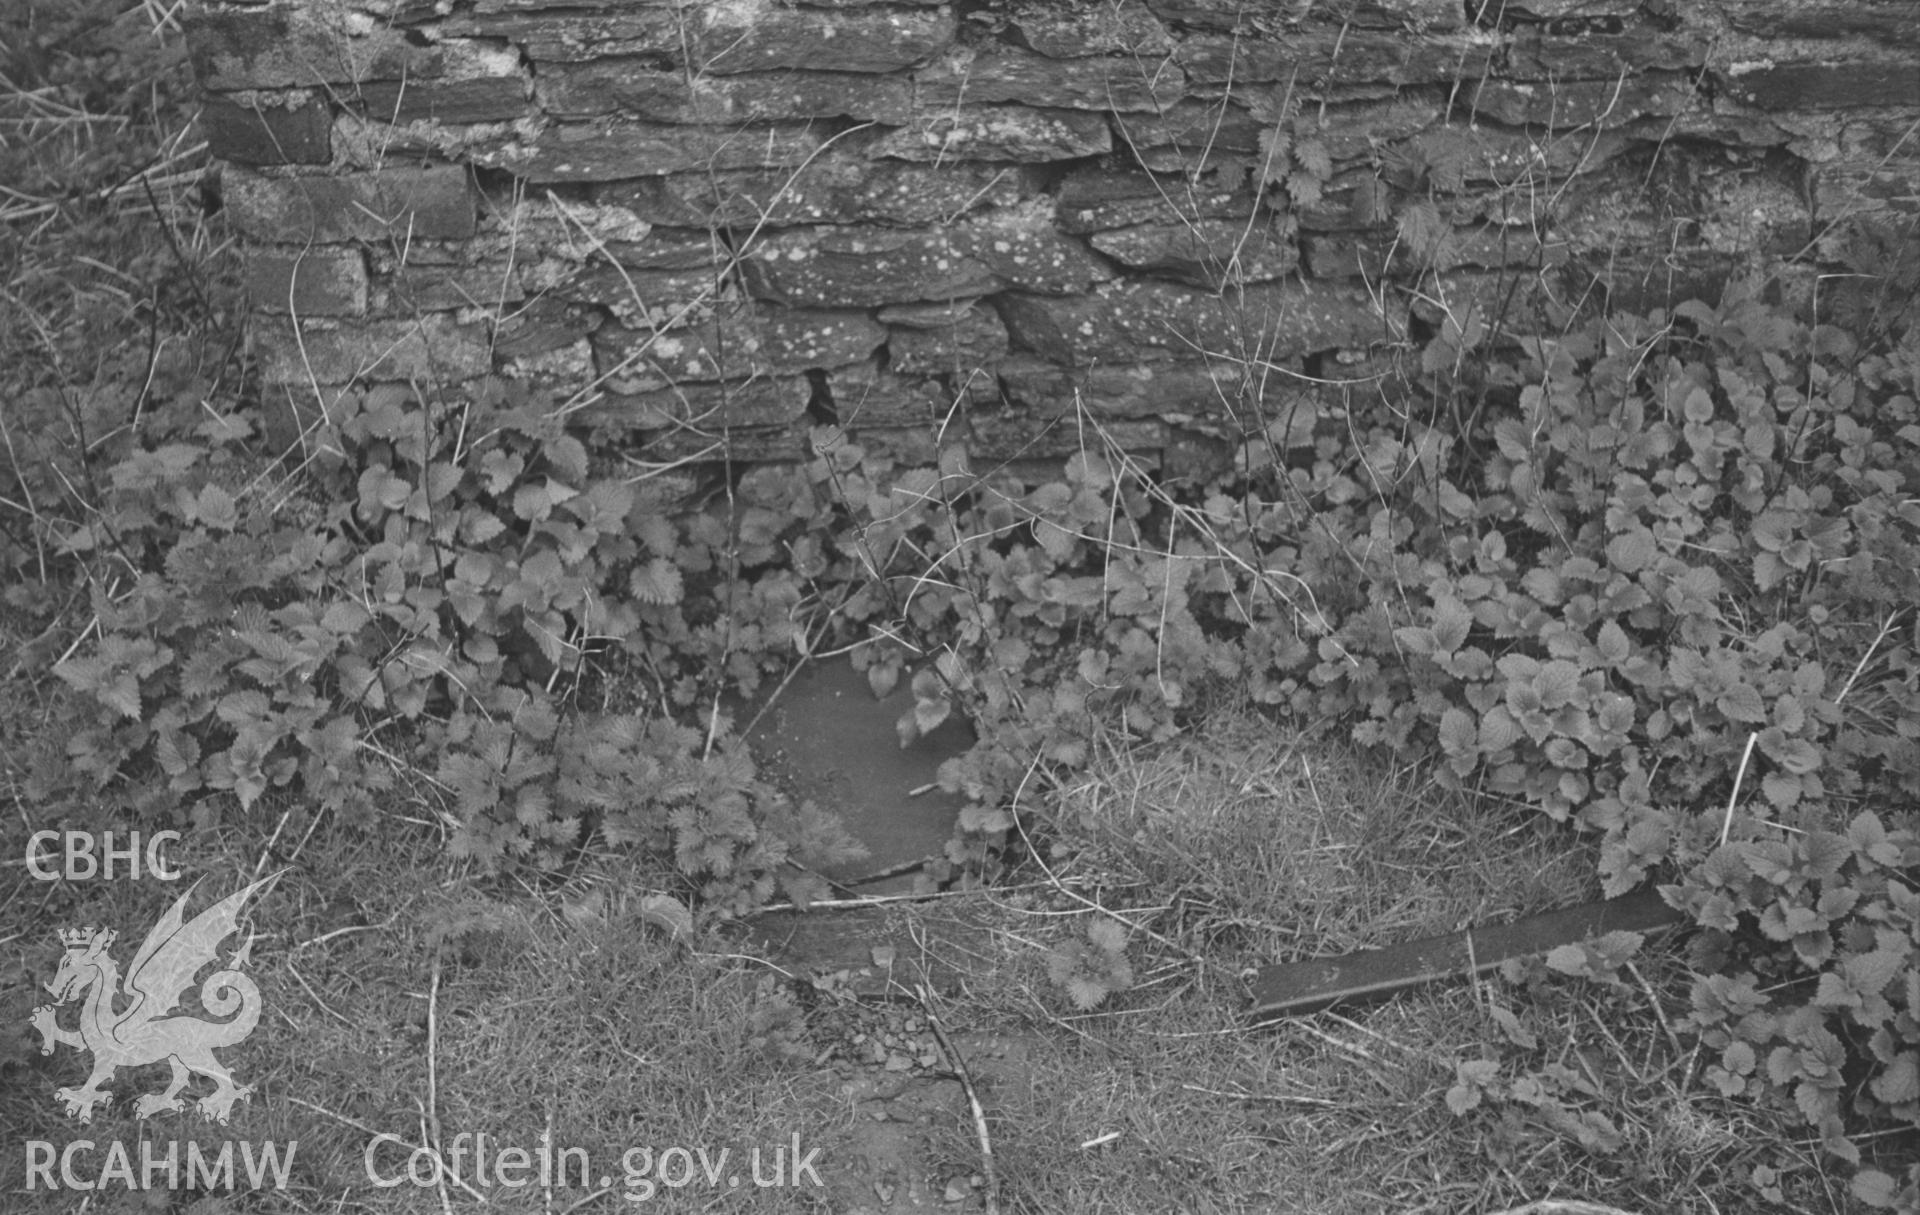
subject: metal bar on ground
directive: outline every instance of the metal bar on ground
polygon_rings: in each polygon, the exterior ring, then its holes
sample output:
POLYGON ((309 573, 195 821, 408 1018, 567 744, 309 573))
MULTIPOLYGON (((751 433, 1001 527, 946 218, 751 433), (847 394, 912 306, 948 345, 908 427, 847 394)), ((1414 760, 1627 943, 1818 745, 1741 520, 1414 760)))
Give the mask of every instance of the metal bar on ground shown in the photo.
POLYGON ((1319 1011, 1340 1003, 1381 997, 1425 983, 1486 973, 1510 959, 1546 952, 1556 947, 1617 931, 1652 932, 1682 923, 1686 915, 1668 906, 1654 887, 1646 887, 1613 899, 1600 900, 1526 917, 1508 924, 1477 926, 1460 932, 1337 956, 1276 964, 1262 968, 1252 982, 1251 1019, 1258 1021, 1319 1011))

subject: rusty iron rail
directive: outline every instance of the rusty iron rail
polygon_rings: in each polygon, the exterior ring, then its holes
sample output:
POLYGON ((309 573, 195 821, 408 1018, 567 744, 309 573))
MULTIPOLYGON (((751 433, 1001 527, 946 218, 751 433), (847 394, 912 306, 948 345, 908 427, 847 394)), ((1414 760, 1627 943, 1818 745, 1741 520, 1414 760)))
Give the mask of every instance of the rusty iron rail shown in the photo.
POLYGON ((1525 917, 1509 924, 1477 926, 1459 932, 1337 956, 1274 964, 1261 969, 1252 982, 1252 1002, 1248 1015, 1257 1022, 1318 1011, 1340 1003, 1377 998, 1427 983, 1486 973, 1508 960, 1546 952, 1556 947, 1619 931, 1650 933, 1678 925, 1687 917, 1666 904, 1655 888, 1647 887, 1625 895, 1525 917))

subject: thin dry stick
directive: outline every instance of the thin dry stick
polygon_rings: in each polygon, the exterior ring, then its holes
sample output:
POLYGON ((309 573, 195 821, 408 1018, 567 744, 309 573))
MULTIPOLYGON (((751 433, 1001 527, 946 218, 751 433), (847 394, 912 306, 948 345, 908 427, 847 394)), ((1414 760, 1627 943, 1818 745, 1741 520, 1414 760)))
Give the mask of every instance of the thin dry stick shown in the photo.
POLYGON ((1186 957, 1194 963, 1225 970, 1221 964, 1194 952, 1141 924, 1137 924, 1115 911, 1072 890, 1057 875, 1028 836, 1018 814, 1019 798, 1038 767, 1040 756, 1036 754, 1015 792, 1013 799, 1014 823, 1030 856, 1039 866, 1052 887, 1079 903, 1116 921, 1130 932, 1137 932, 1186 957))
POLYGON ((1684 1054, 1685 1050, 1662 1005, 1651 985, 1630 959, 1624 965, 1636 981, 1649 1001, 1650 1006, 1670 1043, 1678 1054, 1684 1054))
POLYGON ((1834 702, 1836 706, 1843 702, 1876 652, 1880 644, 1888 636, 1900 614, 1898 609, 1888 615, 1868 649, 1861 657, 1842 690, 1836 697, 1834 702))
MULTIPOLYGON (((426 1123, 423 1129, 437 1162, 443 1158, 441 1127, 437 1111, 437 997, 441 974, 440 956, 436 950, 432 965, 428 998, 427 1037, 427 1061, 428 1081, 427 1106, 425 1113, 426 1123)), ((447 1169, 438 1166, 435 1171, 443 1211, 451 1215, 451 1207, 445 1183, 447 1169)))
POLYGON ((1757 732, 1752 732, 1748 739, 1724 816, 1719 842, 1723 847, 1728 841, 1731 822, 1741 786, 1757 737, 1757 732))
POLYGON ((916 983, 914 993, 942 1051, 958 1077, 969 1102, 985 1176, 984 1196, 987 1215, 998 1215, 998 1183, 989 1130, 984 1111, 966 1061, 953 1045, 933 1007, 932 994, 924 983, 916 983))
POLYGON ((1578 1200, 1541 1199, 1523 1206, 1494 1214, 1497 1215, 1635 1215, 1635 1213, 1605 1205, 1578 1200))

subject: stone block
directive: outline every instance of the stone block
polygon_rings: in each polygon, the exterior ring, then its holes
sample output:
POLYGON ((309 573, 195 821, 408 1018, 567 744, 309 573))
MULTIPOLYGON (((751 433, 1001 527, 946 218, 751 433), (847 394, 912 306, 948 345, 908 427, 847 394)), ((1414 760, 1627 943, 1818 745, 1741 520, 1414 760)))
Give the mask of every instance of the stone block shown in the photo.
MULTIPOLYGON (((737 428, 768 427, 772 448, 759 447, 761 459, 778 450, 797 457, 801 436, 797 425, 804 416, 813 390, 805 376, 760 378, 731 384, 692 384, 628 392, 611 390, 576 414, 583 423, 605 430, 677 431, 683 438, 704 440, 673 451, 675 456, 690 456, 706 449, 715 461, 727 454, 728 446, 713 447, 722 430, 732 432, 737 428)), ((729 432, 727 442, 752 442, 748 437, 729 432)), ((734 456, 749 459, 746 448, 733 451, 734 456)), ((648 454, 657 452, 650 442, 648 454)))
POLYGON ((1251 213, 1254 201, 1246 189, 1244 176, 1195 181, 1172 174, 1158 176, 1137 170, 1084 166, 1073 169, 1060 181, 1057 191, 1057 223, 1063 232, 1080 234, 1155 222, 1179 222, 1244 217, 1251 213))
POLYGON ((203 102, 199 120, 212 156, 239 164, 261 165, 326 163, 331 157, 332 118, 325 97, 315 90, 298 90, 287 92, 256 92, 228 95, 209 95, 203 102))
MULTIPOLYGON (((536 366, 551 361, 550 357, 559 354, 570 360, 577 348, 599 327, 600 319, 596 314, 547 296, 515 311, 496 322, 494 333, 494 351, 496 359, 502 362, 517 361, 525 365, 536 366)), ((591 357, 581 368, 591 376, 591 357)))
POLYGON ((446 314, 428 314, 412 320, 366 320, 346 321, 261 318, 249 332, 249 341, 266 381, 279 384, 345 383, 363 379, 399 380, 442 385, 483 375, 491 369, 487 335, 481 325, 459 323, 446 314))
MULTIPOLYGON (((1817 213, 1823 215, 1847 214, 1856 218, 1881 213, 1920 215, 1920 159, 1910 158, 1902 160, 1844 163, 1823 166, 1813 180, 1813 202, 1817 213)), ((1829 236, 1829 240, 1844 238, 1848 229, 1843 225, 1829 236)))
POLYGON ((258 241, 296 243, 359 240, 466 238, 475 231, 474 203, 465 169, 451 166, 422 169, 393 168, 380 172, 331 177, 269 177, 238 170, 225 174, 224 197, 234 222, 244 236, 258 241))
POLYGON ((1009 106, 968 106, 955 109, 915 109, 904 127, 878 140, 873 149, 874 155, 918 162, 945 162, 953 160, 1040 162, 1104 155, 1113 148, 1107 121, 1102 115, 1080 111, 1009 106))
POLYGON ((516 12, 475 10, 446 17, 435 24, 442 38, 503 40, 526 56, 538 69, 546 64, 577 62, 609 56, 650 55, 657 64, 685 67, 686 20, 670 8, 628 6, 601 12, 561 11, 516 12))
POLYGON ((1356 278, 1370 280, 1413 277, 1432 269, 1444 272, 1464 267, 1489 268, 1516 266, 1552 267, 1563 263, 1570 254, 1565 240, 1544 241, 1526 228, 1493 228, 1449 231, 1430 262, 1421 259, 1407 243, 1388 233, 1312 236, 1305 239, 1305 260, 1309 273, 1316 279, 1356 278))
POLYGON ((1641 7, 1642 0, 1506 0, 1505 14, 1518 19, 1533 19, 1544 21, 1590 20, 1596 18, 1618 18, 1634 16, 1641 7))
POLYGON ((1242 4, 1221 2, 1217 0, 1146 0, 1151 12, 1162 21, 1176 23, 1189 29, 1250 35, 1262 32, 1263 23, 1256 23, 1257 18, 1266 14, 1242 4))
POLYGON ((1151 223, 1095 233, 1090 240, 1095 248, 1132 270, 1216 290, 1232 285, 1275 280, 1289 274, 1298 264, 1298 255, 1288 230, 1271 216, 1245 220, 1206 219, 1177 223, 1151 223))
POLYGON ((346 85, 361 81, 410 79, 439 75, 443 59, 435 47, 413 45, 401 30, 332 4, 299 4, 240 8, 225 5, 189 7, 183 21, 190 58, 202 87, 217 91, 296 88, 321 84, 346 85))
MULTIPOLYGON (((1418 290, 1408 290, 1404 301, 1414 315, 1437 327, 1449 317, 1461 318, 1476 308, 1502 332, 1544 333, 1551 307, 1565 307, 1552 301, 1543 275, 1517 275, 1509 271, 1476 272, 1466 269, 1423 283, 1418 290)), ((1647 259, 1657 263, 1666 255, 1664 251, 1647 259)))
POLYGON ((351 106, 336 112, 333 134, 334 172, 375 172, 392 165, 451 164, 484 165, 524 137, 525 129, 504 123, 458 125, 426 120, 397 123, 387 123, 382 115, 364 114, 351 106))
POLYGON ((1033 204, 991 212, 950 228, 952 242, 962 253, 986 267, 1008 288, 1040 293, 1063 294, 1077 293, 1113 277, 1113 272, 1078 241, 1058 233, 1052 226, 1052 209, 1037 200, 1033 204))
POLYGON ((1158 112, 1179 102, 1185 87, 1184 75, 1172 64, 1118 57, 1054 59, 1001 44, 955 49, 913 75, 917 101, 922 106, 950 107, 962 104, 1014 103, 1027 106, 1096 111, 1158 112))
POLYGON ((1297 92, 1315 96, 1335 82, 1395 87, 1444 83, 1501 74, 1495 62, 1501 48, 1468 32, 1410 36, 1378 30, 1309 30, 1284 38, 1236 38, 1201 34, 1180 41, 1172 56, 1194 85, 1293 83, 1297 92))
POLYGON ((1632 78, 1646 72, 1684 72, 1697 69, 1706 62, 1707 42, 1695 32, 1684 30, 1671 32, 1637 29, 1616 35, 1594 34, 1548 34, 1533 26, 1516 32, 1507 48, 1505 64, 1483 74, 1517 80, 1563 81, 1582 80, 1614 81, 1624 75, 1632 78))
POLYGON ((1174 44, 1165 27, 1142 0, 1121 0, 1096 6, 1059 4, 1057 0, 1022 0, 1006 15, 1010 26, 1028 48, 1049 58, 1066 59, 1100 55, 1144 56, 1155 60, 1165 55, 1174 44))
POLYGON ((516 71, 508 74, 399 82, 372 81, 361 85, 354 93, 354 105, 370 119, 388 123, 429 121, 452 124, 467 124, 514 121, 530 114, 530 81, 523 73, 516 71))
POLYGON ((825 378, 836 420, 840 425, 859 428, 918 423, 930 439, 954 414, 954 403, 940 386, 924 379, 904 377, 864 363, 832 369, 825 378))
POLYGON ((1513 126, 1530 125, 1556 130, 1594 126, 1617 127, 1647 116, 1669 117, 1687 108, 1697 97, 1689 79, 1675 74, 1650 73, 1645 76, 1604 81, 1543 82, 1483 80, 1462 91, 1475 113, 1513 126))
POLYGON ((1225 415, 1239 399, 1243 379, 1233 362, 1190 359, 1070 369, 1039 362, 1009 363, 1001 367, 1000 382, 1008 398, 1041 416, 1049 416, 1083 406, 1099 418, 1159 418, 1225 415))
POLYGON ((1295 207, 1292 212, 1301 231, 1329 231, 1378 230, 1392 226, 1394 198, 1387 184, 1369 168, 1338 174, 1322 187, 1321 197, 1308 205, 1295 207))
POLYGON ((1454 0, 1357 0, 1349 9, 1343 6, 1341 17, 1361 27, 1410 28, 1417 32, 1454 30, 1465 23, 1467 8, 1454 0))
POLYGON ((662 330, 705 321, 720 307, 737 303, 737 288, 730 288, 724 293, 714 268, 682 270, 645 270, 597 264, 562 281, 554 289, 565 298, 606 307, 621 324, 637 330, 662 330))
POLYGON ((555 191, 526 191, 516 183, 491 187, 482 198, 484 204, 473 248, 496 255, 511 252, 523 262, 536 251, 550 258, 576 263, 598 254, 604 247, 650 242, 654 226, 628 208, 611 201, 592 202, 573 190, 564 199, 555 191))
POLYGON ((953 42, 957 20, 950 7, 921 12, 880 9, 825 12, 771 7, 764 3, 712 5, 705 8, 695 42, 700 71, 721 74, 786 70, 812 70, 829 64, 837 71, 875 73, 894 72, 930 58, 953 42))
POLYGON ((650 222, 671 226, 786 227, 824 223, 874 223, 914 227, 952 222, 980 208, 1011 205, 1038 192, 1028 173, 1019 167, 964 164, 925 166, 889 161, 868 162, 835 149, 794 170, 683 174, 600 186, 595 195, 629 207, 650 222))
POLYGON ((1765 110, 1778 111, 1920 106, 1920 67, 1911 60, 1773 64, 1736 64, 1716 74, 1725 95, 1765 110))
POLYGON ((368 275, 363 257, 357 250, 321 247, 295 252, 274 245, 249 250, 246 262, 247 297, 255 311, 300 316, 360 316, 367 312, 369 291, 368 275))
POLYGON ((474 308, 498 310, 519 304, 526 296, 518 273, 509 273, 507 260, 470 265, 422 264, 412 259, 394 269, 381 266, 380 261, 392 265, 394 258, 376 256, 376 270, 384 270, 377 284, 374 303, 376 310, 411 315, 417 311, 436 312, 474 308))
POLYGON ((1737 8, 1727 15, 1734 30, 1770 39, 1838 40, 1857 39, 1881 46, 1894 45, 1920 46, 1920 21, 1916 21, 1911 0, 1805 0, 1790 7, 1763 6, 1752 8, 1737 8))
POLYGON ((688 171, 798 166, 819 150, 827 137, 815 125, 798 123, 762 124, 720 127, 624 123, 615 125, 562 125, 551 129, 543 140, 530 144, 515 142, 475 158, 490 167, 504 169, 535 183, 601 182, 688 171))
POLYGON ((1627 134, 1608 130, 1547 140, 1488 124, 1460 125, 1433 127, 1390 148, 1382 158, 1386 180, 1397 188, 1418 193, 1430 189, 1457 195, 1486 184, 1509 185, 1529 179, 1557 184, 1570 176, 1595 173, 1635 144, 1627 134))
POLYGON ((613 238, 604 240, 605 251, 622 267, 630 269, 704 272, 711 276, 733 260, 733 251, 724 236, 705 229, 658 227, 650 230, 640 240, 613 238))
POLYGON ((1041 293, 1073 293, 1110 278, 1112 273, 1076 241, 1058 235, 1034 213, 1015 210, 991 215, 948 228, 914 231, 865 226, 787 230, 764 238, 742 255, 742 267, 749 291, 757 297, 795 305, 872 307, 891 304, 973 297, 1010 286, 1041 293))
POLYGON ((969 416, 967 450, 976 468, 1012 461, 1022 462, 1032 474, 1028 482, 1059 479, 1062 471, 1052 462, 1087 449, 1100 450, 1108 440, 1131 453, 1158 453, 1165 441, 1165 426, 1152 419, 1112 418, 1104 420, 1098 437, 1059 413, 1042 416, 1022 410, 1006 410, 969 416))
POLYGON ((595 380, 593 351, 590 342, 585 337, 577 337, 565 344, 523 352, 516 349, 497 348, 498 374, 506 378, 526 381, 548 387, 570 398, 595 380))
POLYGON ((764 307, 734 308, 718 316, 666 331, 605 326, 592 337, 601 368, 618 368, 624 384, 650 389, 667 385, 739 380, 762 375, 799 374, 813 369, 838 367, 870 359, 886 338, 886 331, 863 312, 764 307))
POLYGON ((629 58, 550 66, 539 74, 538 94, 543 111, 561 117, 625 114, 652 123, 729 123, 821 117, 843 117, 865 120, 891 119, 908 110, 913 93, 906 77, 831 71, 703 76, 651 68, 649 59, 629 58))
POLYGON ((992 367, 1010 348, 1005 325, 988 305, 964 301, 951 304, 893 306, 879 310, 878 319, 888 327, 888 366, 899 374, 917 376, 963 375, 979 368, 992 367))
POLYGON ((1016 349, 1028 349, 1064 366, 1081 367, 1098 363, 1128 364, 1145 360, 1205 354, 1233 358, 1255 354, 1268 359, 1340 347, 1360 347, 1377 340, 1397 340, 1402 330, 1395 315, 1383 315, 1365 288, 1340 284, 1297 283, 1252 285, 1228 298, 1164 283, 1136 281, 1109 284, 1087 296, 1062 300, 1010 292, 994 299, 1016 349))
MULTIPOLYGON (((1437 98, 1397 96, 1387 100, 1351 102, 1329 106, 1301 136, 1320 142, 1335 164, 1370 161, 1381 143, 1406 138, 1443 121, 1447 109, 1437 98)), ((1277 106, 1284 101, 1283 90, 1275 90, 1270 96, 1271 103, 1277 106)))
POLYGON ((968 255, 953 234, 942 230, 908 231, 869 227, 790 229, 762 239, 742 257, 742 269, 750 292, 759 298, 794 305, 829 307, 873 307, 887 304, 975 297, 1000 289, 1000 280, 986 265, 968 255))
POLYGON ((1238 104, 1183 99, 1153 115, 1116 115, 1115 122, 1122 143, 1135 151, 1143 161, 1151 159, 1151 154, 1165 149, 1181 149, 1196 154, 1202 151, 1250 154, 1260 150, 1260 139, 1268 125, 1259 121, 1238 104))

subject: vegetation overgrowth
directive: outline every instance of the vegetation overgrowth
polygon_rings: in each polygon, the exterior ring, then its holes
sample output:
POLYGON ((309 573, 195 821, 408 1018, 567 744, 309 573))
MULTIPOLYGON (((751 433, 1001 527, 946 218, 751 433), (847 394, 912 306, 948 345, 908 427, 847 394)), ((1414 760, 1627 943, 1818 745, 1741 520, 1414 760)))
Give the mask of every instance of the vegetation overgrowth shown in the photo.
MULTIPOLYGON (((1070 412, 1083 444, 1054 476, 972 468, 957 451, 931 467, 901 467, 834 427, 813 431, 804 463, 710 470, 699 486, 605 453, 574 401, 500 381, 472 394, 441 385, 370 385, 332 407, 293 465, 265 447, 213 284, 197 271, 210 221, 155 195, 153 166, 111 159, 73 204, 23 193, 6 216, 15 236, 39 220, 110 232, 130 202, 156 213, 168 241, 102 278, 139 287, 81 292, 18 258, 9 268, 21 324, 7 330, 18 382, 0 477, 0 550, 28 671, 49 671, 75 692, 31 767, 27 796, 80 824, 124 806, 142 822, 211 825, 294 791, 305 814, 359 823, 402 790, 448 825, 453 854, 484 866, 562 867, 591 841, 671 859, 687 898, 713 917, 825 893, 818 870, 852 845, 826 808, 794 803, 759 777, 726 708, 796 660, 847 650, 880 694, 906 678, 915 693, 903 738, 966 712, 983 740, 941 776, 970 802, 936 882, 980 883, 1014 858, 1019 794, 1082 765, 1109 729, 1147 743, 1174 738, 1227 696, 1301 719, 1341 721, 1360 745, 1437 762, 1446 781, 1588 833, 1609 893, 1656 881, 1694 918, 1692 1006, 1678 1028, 1700 1042, 1704 1080, 1723 1094, 1790 1103, 1874 1206, 1914 1205, 1920 1166, 1871 1153, 1920 1119, 1920 822, 1920 350, 1897 314, 1905 269, 1862 263, 1884 290, 1854 295, 1846 328, 1755 290, 1639 315, 1564 316, 1557 339, 1514 339, 1478 309, 1447 317, 1393 381, 1339 384, 1339 405, 1302 424, 1307 395, 1270 394, 1264 426, 1218 477, 1167 481, 1107 441, 1097 415, 1070 412), (103 339, 145 326, 145 345, 103 339)), ((1092 1006, 1131 981, 1123 940, 1095 932, 1064 955, 1055 980, 1092 1006)), ((1532 1103, 1559 1082, 1491 1060, 1462 1067, 1449 1105, 1532 1103)), ((1557 965, 1610 982, 1634 943, 1614 940, 1557 965)), ((20 165, 23 182, 56 180, 51 163, 20 165)), ((28 98, 68 97, 74 82, 51 80, 28 98)), ((82 10, 110 26, 127 15, 101 3, 82 10)))

